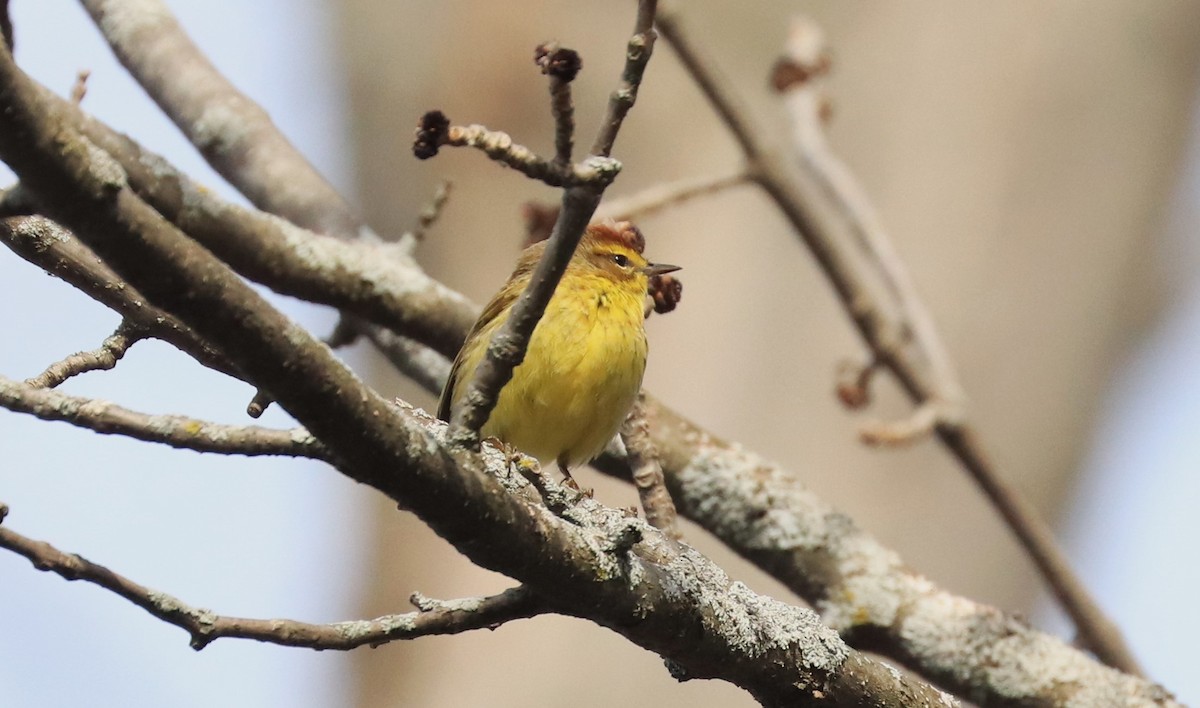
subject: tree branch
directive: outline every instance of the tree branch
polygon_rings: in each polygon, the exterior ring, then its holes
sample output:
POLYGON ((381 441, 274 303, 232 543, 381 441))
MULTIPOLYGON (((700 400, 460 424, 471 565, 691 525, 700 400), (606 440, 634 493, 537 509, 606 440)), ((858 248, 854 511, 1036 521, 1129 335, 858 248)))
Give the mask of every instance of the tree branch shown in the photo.
POLYGON ((81 0, 116 56, 219 174, 229 180, 259 209, 282 217, 304 228, 338 237, 375 236, 347 203, 275 126, 266 112, 223 77, 193 43, 161 0, 81 0))
MULTIPOLYGON (((824 185, 832 185, 834 180, 805 173, 802 181, 759 136, 765 133, 752 123, 749 113, 732 87, 688 39, 673 14, 661 14, 657 25, 743 150, 757 183, 769 194, 793 226, 831 282, 845 310, 872 353, 882 365, 891 370, 911 398, 919 404, 939 398, 938 381, 922 363, 929 357, 912 352, 909 330, 895 315, 896 303, 878 298, 852 262, 851 254, 837 241, 841 228, 822 208, 824 185)), ((1033 506, 1005 481, 984 451, 976 431, 957 417, 938 421, 934 428, 939 438, 973 478, 1009 526, 1075 624, 1086 644, 1105 662, 1137 675, 1139 668, 1115 624, 1108 619, 1071 568, 1070 562, 1033 506)), ((810 171, 824 163, 809 162, 810 171)))
POLYGON ((739 169, 702 177, 682 179, 677 181, 658 184, 630 195, 605 201, 597 211, 597 217, 622 221, 637 221, 666 208, 679 205, 696 198, 710 195, 728 188, 745 183, 751 177, 743 167, 739 169))
POLYGON ((640 396, 621 427, 620 436, 625 448, 627 460, 631 471, 630 476, 638 492, 640 501, 648 523, 662 531, 668 537, 678 540, 683 537, 677 527, 677 512, 665 483, 663 471, 658 458, 658 454, 651 440, 645 415, 643 397, 640 396))
POLYGON ((149 304, 137 289, 129 286, 71 233, 54 222, 41 216, 25 216, 0 219, 0 241, 21 257, 71 285, 117 313, 151 336, 171 344, 208 367, 239 379, 246 380, 223 355, 175 317, 149 304))
POLYGON ((328 456, 322 445, 304 429, 276 430, 252 426, 237 426, 214 423, 176 415, 150 415, 130 410, 106 401, 74 396, 16 381, 0 376, 0 407, 17 412, 29 414, 48 421, 62 421, 103 434, 114 434, 200 452, 254 456, 271 455, 312 458, 326 460, 328 456))
POLYGON ((37 388, 54 388, 70 378, 86 372, 112 369, 134 343, 146 337, 146 333, 126 321, 122 321, 115 332, 105 339, 101 346, 95 350, 78 352, 52 364, 38 376, 26 380, 27 385, 37 388))
POLYGON ((414 602, 420 609, 415 612, 387 615, 375 619, 318 624, 286 619, 254 619, 224 616, 188 604, 171 595, 141 585, 102 565, 90 561, 76 554, 68 554, 45 542, 36 541, 0 525, 0 546, 24 557, 38 570, 54 573, 69 581, 81 580, 101 587, 129 601, 158 619, 187 631, 191 637, 190 646, 198 652, 219 638, 239 638, 274 644, 318 650, 350 650, 364 645, 377 646, 396 640, 408 640, 426 636, 455 634, 476 629, 493 629, 506 622, 546 613, 541 601, 524 587, 517 587, 489 597, 433 602, 414 594, 414 602))

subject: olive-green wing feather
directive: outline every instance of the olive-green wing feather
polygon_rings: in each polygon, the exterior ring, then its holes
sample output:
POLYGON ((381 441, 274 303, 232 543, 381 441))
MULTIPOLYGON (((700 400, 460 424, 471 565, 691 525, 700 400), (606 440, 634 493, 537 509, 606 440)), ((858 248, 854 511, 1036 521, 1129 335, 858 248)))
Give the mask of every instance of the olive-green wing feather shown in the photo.
MULTIPOLYGON (((448 379, 440 398, 437 413, 438 418, 443 421, 450 422, 451 408, 455 398, 455 390, 459 384, 460 377, 464 375, 463 363, 467 356, 468 347, 472 345, 478 334, 490 324, 510 306, 524 289, 523 284, 519 287, 512 287, 512 282, 496 294, 486 306, 470 331, 463 346, 459 351, 452 365, 448 379)), ((468 376, 474 372, 464 372, 468 376)))

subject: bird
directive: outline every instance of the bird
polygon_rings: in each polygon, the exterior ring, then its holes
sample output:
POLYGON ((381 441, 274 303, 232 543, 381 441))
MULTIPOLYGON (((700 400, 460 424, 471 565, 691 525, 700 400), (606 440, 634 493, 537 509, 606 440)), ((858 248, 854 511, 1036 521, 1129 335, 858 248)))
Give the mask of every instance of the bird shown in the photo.
MULTIPOLYGON (((642 254, 646 240, 631 222, 607 221, 589 224, 529 341, 525 357, 499 395, 498 401, 480 432, 539 460, 543 466, 556 462, 568 483, 576 487, 570 471, 599 456, 625 420, 641 388, 648 348, 644 325, 650 278, 679 270, 678 266, 648 262, 642 254)), ((524 249, 511 276, 484 308, 455 359, 438 405, 438 418, 448 422, 457 411, 494 334, 506 322, 517 299, 526 288, 547 244, 543 240, 524 249)))

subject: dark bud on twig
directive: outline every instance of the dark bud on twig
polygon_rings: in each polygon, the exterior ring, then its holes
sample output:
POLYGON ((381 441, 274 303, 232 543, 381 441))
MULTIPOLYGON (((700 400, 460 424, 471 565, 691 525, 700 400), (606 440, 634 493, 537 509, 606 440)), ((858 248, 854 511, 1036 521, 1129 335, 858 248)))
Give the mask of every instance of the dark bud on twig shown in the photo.
POLYGON ((559 216, 560 208, 559 204, 547 204, 536 202, 527 202, 520 208, 526 231, 525 247, 548 239, 559 216))
POLYGON ((580 55, 575 50, 561 47, 556 42, 548 42, 540 45, 535 49, 535 62, 540 68, 543 74, 567 82, 572 82, 583 66, 580 55))
POLYGON ((663 314, 673 311, 681 300, 682 292, 682 282, 670 274, 652 276, 649 282, 649 292, 654 304, 654 312, 663 314))
POLYGON ((770 82, 773 89, 777 92, 782 92, 809 81, 818 76, 828 72, 831 65, 831 60, 827 54, 822 53, 814 64, 801 64, 790 58, 783 58, 776 62, 771 73, 770 82))
POLYGON ((430 158, 436 155, 440 147, 446 143, 449 134, 450 120, 440 111, 435 110, 425 113, 419 120, 412 149, 415 156, 422 160, 430 158))
POLYGON ((839 366, 835 390, 838 398, 848 409, 859 409, 870 403, 870 385, 873 375, 878 367, 877 362, 873 361, 860 365, 850 361, 843 361, 839 366))

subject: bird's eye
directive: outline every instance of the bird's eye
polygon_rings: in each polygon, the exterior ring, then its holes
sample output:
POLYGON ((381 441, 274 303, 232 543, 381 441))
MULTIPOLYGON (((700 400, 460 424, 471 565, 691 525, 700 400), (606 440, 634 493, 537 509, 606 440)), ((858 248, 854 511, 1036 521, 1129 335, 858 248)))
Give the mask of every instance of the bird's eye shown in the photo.
POLYGON ((624 268, 629 266, 630 262, 626 256, 622 254, 613 254, 612 257, 613 262, 620 267, 624 268))

